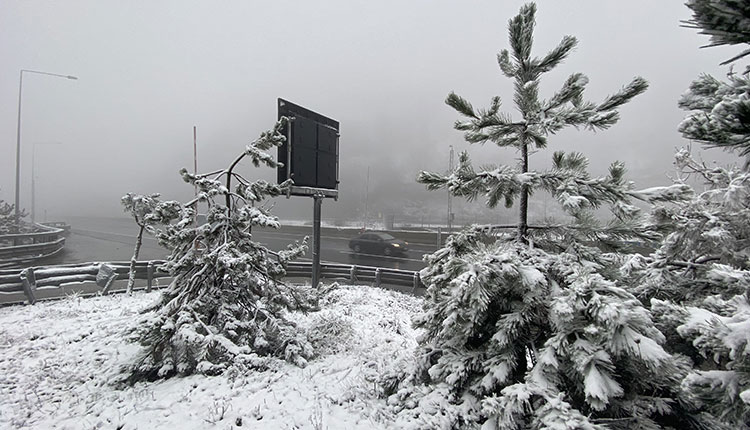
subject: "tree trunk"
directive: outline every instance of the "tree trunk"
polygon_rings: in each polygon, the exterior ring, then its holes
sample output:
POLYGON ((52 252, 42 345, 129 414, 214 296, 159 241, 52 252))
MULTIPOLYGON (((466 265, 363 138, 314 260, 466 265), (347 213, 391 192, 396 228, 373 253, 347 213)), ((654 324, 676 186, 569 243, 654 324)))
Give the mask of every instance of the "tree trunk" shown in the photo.
POLYGON ((523 383, 528 370, 527 350, 526 346, 519 346, 515 350, 517 362, 516 366, 512 373, 512 380, 516 383, 523 383))
MULTIPOLYGON (((527 243, 527 237, 528 225, 527 221, 528 215, 528 208, 529 186, 525 183, 521 188, 519 211, 519 219, 517 240, 522 243, 527 243)), ((522 139, 521 150, 521 167, 522 173, 528 173, 528 143, 525 137, 522 139)))
POLYGON ((126 291, 128 294, 132 293, 135 281, 135 276, 136 264, 142 242, 142 238, 145 226, 146 225, 140 225, 140 227, 135 246, 133 255, 130 262, 129 276, 126 291))

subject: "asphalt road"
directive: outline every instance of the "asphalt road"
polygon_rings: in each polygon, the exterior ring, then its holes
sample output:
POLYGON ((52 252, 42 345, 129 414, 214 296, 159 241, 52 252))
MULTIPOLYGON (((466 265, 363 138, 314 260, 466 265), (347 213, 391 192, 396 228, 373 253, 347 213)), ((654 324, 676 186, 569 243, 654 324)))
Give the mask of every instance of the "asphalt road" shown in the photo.
MULTIPOLYGON (((70 263, 114 261, 128 261, 132 255, 135 244, 136 225, 128 219, 100 218, 73 218, 66 221, 71 225, 71 233, 67 239, 64 251, 57 255, 42 261, 38 261, 34 265, 50 265, 70 263)), ((321 261, 328 262, 392 268, 406 270, 416 271, 426 267, 421 256, 435 251, 436 246, 410 243, 407 255, 390 257, 373 255, 355 254, 348 247, 348 238, 328 236, 324 233, 321 239, 321 261)), ((254 239, 277 251, 285 249, 287 245, 306 236, 312 236, 312 227, 283 227, 279 230, 257 230, 253 231, 254 239)), ((153 237, 145 235, 138 260, 164 259, 167 255, 166 250, 160 247, 153 237)), ((303 260, 313 258, 309 250, 303 260)))

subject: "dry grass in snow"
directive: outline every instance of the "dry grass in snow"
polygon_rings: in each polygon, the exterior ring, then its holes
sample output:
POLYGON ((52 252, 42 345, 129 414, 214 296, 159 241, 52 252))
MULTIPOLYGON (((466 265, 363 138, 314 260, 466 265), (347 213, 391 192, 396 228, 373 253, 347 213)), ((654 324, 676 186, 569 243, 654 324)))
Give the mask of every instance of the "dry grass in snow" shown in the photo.
POLYGON ((275 359, 259 358, 257 369, 232 368, 223 375, 213 377, 198 375, 125 387, 116 384, 123 366, 131 361, 139 347, 127 340, 127 332, 140 318, 138 311, 157 298, 158 292, 90 298, 71 297, 60 301, 0 308, 0 429, 184 429, 386 429, 393 423, 376 383, 379 372, 400 355, 409 353, 415 346, 415 334, 409 322, 419 306, 419 299, 395 293, 363 286, 347 286, 337 288, 327 295, 320 312, 293 315, 299 324, 306 328, 319 356, 303 369, 275 359))

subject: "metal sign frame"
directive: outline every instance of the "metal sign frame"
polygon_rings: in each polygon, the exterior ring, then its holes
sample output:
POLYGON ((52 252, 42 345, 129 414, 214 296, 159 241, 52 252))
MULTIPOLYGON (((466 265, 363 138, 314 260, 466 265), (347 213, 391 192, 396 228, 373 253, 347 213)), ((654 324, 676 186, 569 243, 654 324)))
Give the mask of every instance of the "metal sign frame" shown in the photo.
POLYGON ((316 288, 320 280, 320 248, 321 226, 321 211, 323 199, 328 198, 338 199, 339 169, 339 122, 287 101, 279 98, 277 102, 278 117, 287 116, 289 120, 287 127, 286 158, 282 160, 283 149, 279 148, 279 161, 283 162, 286 173, 286 179, 280 170, 277 175, 278 182, 290 179, 294 180, 291 167, 293 138, 292 137, 293 123, 298 116, 310 120, 316 124, 316 143, 315 152, 316 184, 320 183, 318 172, 319 143, 320 143, 318 131, 323 127, 336 132, 335 153, 335 188, 327 188, 292 185, 287 192, 288 199, 291 195, 313 197, 313 206, 312 281, 312 286, 316 288))
POLYGON ((293 124, 298 116, 316 125, 315 168, 315 185, 319 184, 320 180, 318 170, 320 153, 322 152, 318 146, 320 142, 318 132, 322 128, 334 132, 336 137, 335 148, 335 175, 333 188, 321 187, 306 185, 294 185, 287 191, 287 198, 292 195, 307 196, 312 196, 319 193, 326 197, 338 199, 339 171, 339 122, 283 99, 279 98, 277 102, 278 118, 285 116, 289 119, 286 131, 286 152, 282 153, 283 149, 279 147, 278 161, 282 163, 285 176, 280 169, 276 177, 279 183, 289 179, 294 180, 292 169, 293 145, 294 141, 293 134, 293 124))

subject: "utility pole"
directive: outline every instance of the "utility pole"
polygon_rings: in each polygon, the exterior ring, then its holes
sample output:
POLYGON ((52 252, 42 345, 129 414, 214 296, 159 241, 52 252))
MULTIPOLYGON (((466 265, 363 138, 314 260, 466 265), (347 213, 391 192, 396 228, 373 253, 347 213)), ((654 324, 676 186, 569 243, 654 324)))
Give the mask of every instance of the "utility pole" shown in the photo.
MULTIPOLYGON (((194 163, 194 175, 197 176, 197 126, 193 126, 193 135, 194 163)), ((198 209, 199 203, 196 198, 194 209, 195 214, 194 215, 194 223, 197 227, 198 223, 198 209)), ((198 187, 196 182, 195 185, 195 198, 198 194, 198 187)), ((197 241, 196 246, 197 248, 197 241)))
MULTIPOLYGON (((194 149, 194 175, 197 175, 197 128, 195 125, 193 128, 193 135, 194 139, 193 143, 194 149)), ((195 194, 197 197, 198 188, 197 184, 195 184, 195 194)))

